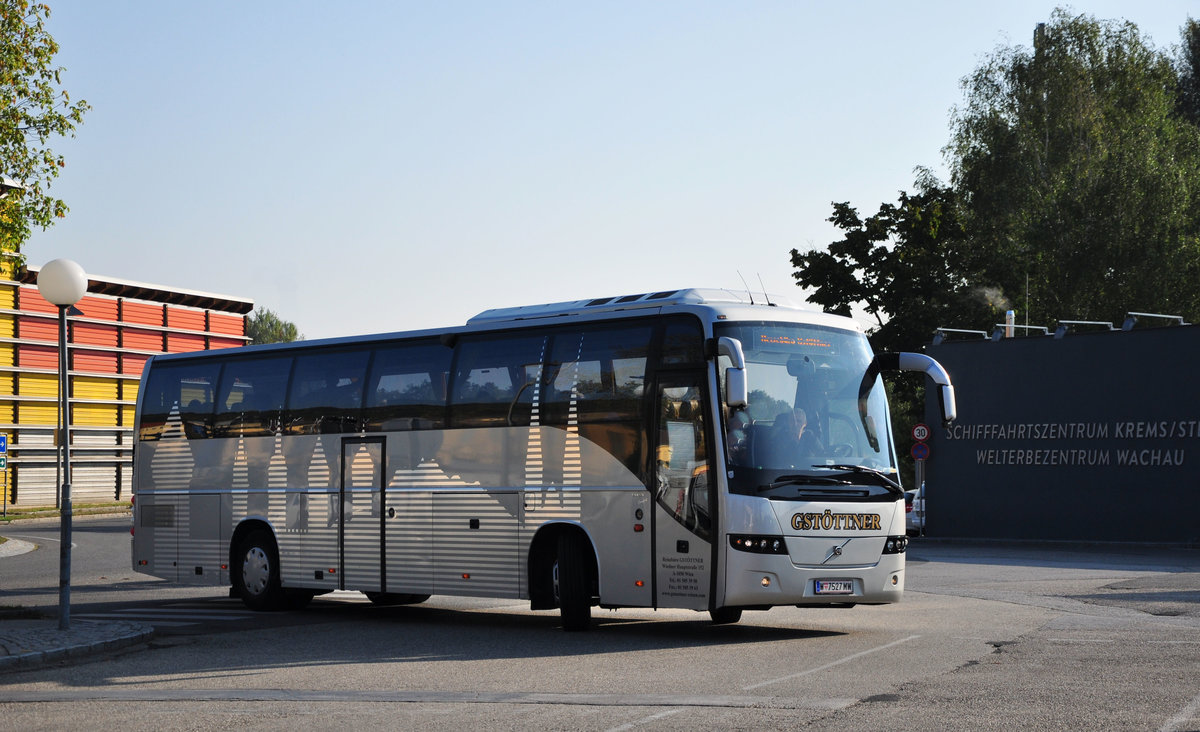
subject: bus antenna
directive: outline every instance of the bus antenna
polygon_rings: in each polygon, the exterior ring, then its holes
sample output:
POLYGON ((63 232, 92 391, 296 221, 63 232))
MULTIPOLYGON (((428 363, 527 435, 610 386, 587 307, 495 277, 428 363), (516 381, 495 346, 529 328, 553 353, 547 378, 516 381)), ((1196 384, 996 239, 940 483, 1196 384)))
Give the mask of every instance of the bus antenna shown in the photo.
POLYGON ((750 300, 750 305, 755 305, 752 293, 744 277, 738 269, 737 273, 742 281, 750 300))
POLYGON ((758 277, 761 285, 763 294, 768 306, 774 306, 774 303, 771 302, 768 294, 765 288, 765 284, 763 282, 761 277, 761 273, 758 273, 758 277))

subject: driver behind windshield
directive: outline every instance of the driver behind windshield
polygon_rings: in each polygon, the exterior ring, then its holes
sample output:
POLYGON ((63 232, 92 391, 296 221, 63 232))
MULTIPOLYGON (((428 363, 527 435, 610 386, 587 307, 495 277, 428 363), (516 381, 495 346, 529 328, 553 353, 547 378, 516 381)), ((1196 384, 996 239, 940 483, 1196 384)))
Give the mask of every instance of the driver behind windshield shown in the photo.
POLYGON ((766 463, 769 467, 807 467, 812 462, 804 459, 821 453, 821 446, 817 437, 807 430, 807 415, 803 409, 796 408, 779 414, 775 419, 769 438, 769 446, 766 463))

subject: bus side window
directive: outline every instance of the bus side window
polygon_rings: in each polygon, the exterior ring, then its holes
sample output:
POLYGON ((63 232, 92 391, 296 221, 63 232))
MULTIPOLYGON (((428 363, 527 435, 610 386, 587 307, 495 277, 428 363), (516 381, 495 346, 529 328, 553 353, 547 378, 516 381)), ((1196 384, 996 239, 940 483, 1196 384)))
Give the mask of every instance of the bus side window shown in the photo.
POLYGON ((214 402, 214 391, 221 365, 215 363, 205 364, 196 364, 155 366, 152 370, 143 399, 141 421, 139 425, 139 439, 143 441, 160 439, 172 410, 178 408, 185 435, 191 440, 210 436, 214 402))
POLYGON ((692 319, 667 322, 664 328, 662 340, 661 363, 666 366, 702 365, 704 361, 703 350, 703 333, 700 328, 699 322, 692 319))
POLYGON ((284 406, 286 388, 293 358, 289 357, 230 360, 226 363, 220 380, 214 429, 217 436, 238 437, 265 436, 273 434, 284 406))
MULTIPOLYGON (((544 424, 567 427, 574 406, 580 436, 604 449, 640 478, 644 478, 644 447, 642 438, 643 398, 647 358, 652 329, 649 325, 629 327, 599 326, 589 330, 555 334, 550 360, 552 377, 543 394, 542 416, 544 424)), ((589 466, 583 465, 585 475, 589 466)))
POLYGON ((493 336, 463 337, 458 344, 458 360, 452 389, 450 427, 525 426, 530 424, 535 383, 547 336, 538 334, 527 336, 493 336))
POLYGON ((658 502, 676 520, 701 537, 708 538, 711 527, 709 512, 708 455, 705 439, 706 433, 703 404, 698 386, 663 386, 659 394, 659 426, 658 444, 655 449, 655 495, 658 502))
POLYGON ((368 350, 313 352, 297 358, 288 398, 288 408, 283 420, 290 434, 308 434, 356 432, 359 426, 367 364, 370 354, 368 350))
POLYGON ((441 429, 445 425, 446 386, 452 350, 438 343, 413 343, 382 347, 376 351, 367 386, 364 425, 365 431, 392 431, 441 429))

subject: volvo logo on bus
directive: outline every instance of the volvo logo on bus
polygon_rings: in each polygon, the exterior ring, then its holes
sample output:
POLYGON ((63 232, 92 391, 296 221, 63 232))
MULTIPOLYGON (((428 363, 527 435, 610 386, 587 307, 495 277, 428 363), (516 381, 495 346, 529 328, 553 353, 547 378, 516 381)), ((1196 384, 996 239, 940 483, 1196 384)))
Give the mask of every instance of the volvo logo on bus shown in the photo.
POLYGON ((881 518, 879 514, 859 513, 835 513, 828 509, 821 513, 797 513, 793 515, 791 523, 794 530, 801 531, 830 530, 881 530, 881 518))

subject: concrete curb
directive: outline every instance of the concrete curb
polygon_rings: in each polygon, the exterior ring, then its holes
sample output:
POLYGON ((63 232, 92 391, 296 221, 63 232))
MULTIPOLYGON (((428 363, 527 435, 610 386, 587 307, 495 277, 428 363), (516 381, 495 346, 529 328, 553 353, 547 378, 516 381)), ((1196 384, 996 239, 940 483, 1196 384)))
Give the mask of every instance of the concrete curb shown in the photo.
POLYGON ((66 659, 73 659, 135 645, 150 640, 155 633, 152 626, 130 621, 106 622, 82 620, 73 620, 68 631, 58 630, 57 619, 39 619, 35 620, 0 620, 0 673, 22 670, 66 659))
POLYGON ((15 556, 33 551, 36 547, 35 544, 21 540, 9 538, 4 543, 0 543, 0 558, 15 556))

